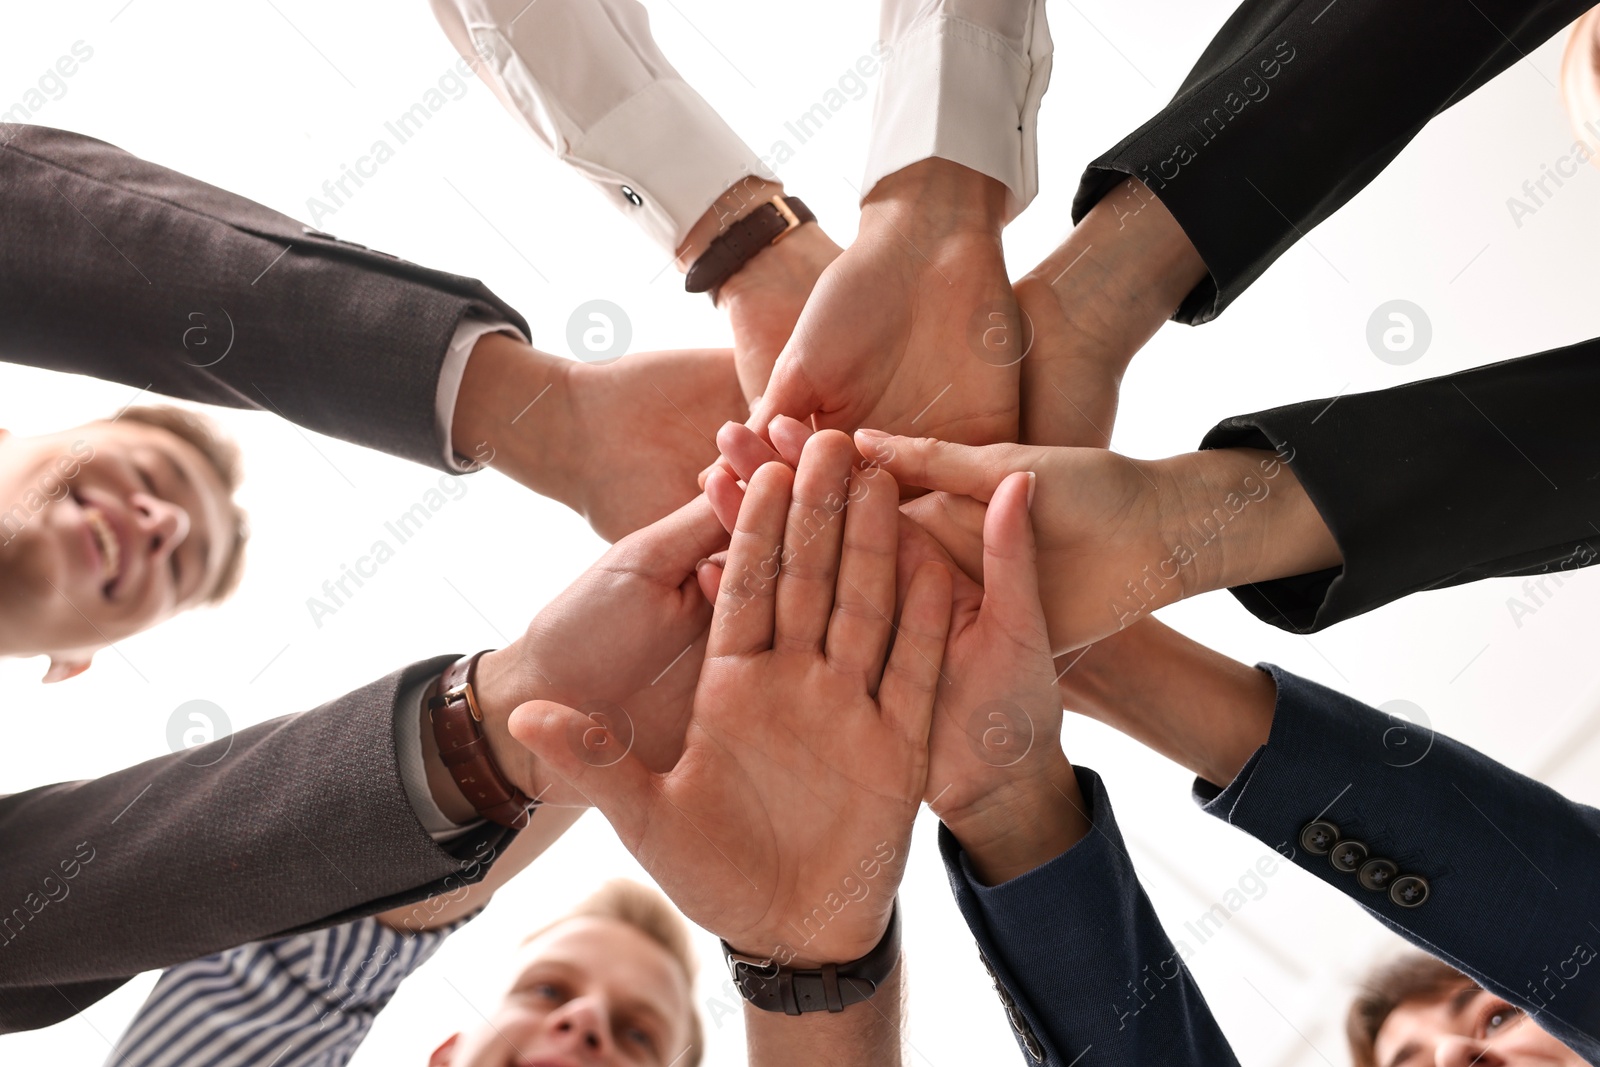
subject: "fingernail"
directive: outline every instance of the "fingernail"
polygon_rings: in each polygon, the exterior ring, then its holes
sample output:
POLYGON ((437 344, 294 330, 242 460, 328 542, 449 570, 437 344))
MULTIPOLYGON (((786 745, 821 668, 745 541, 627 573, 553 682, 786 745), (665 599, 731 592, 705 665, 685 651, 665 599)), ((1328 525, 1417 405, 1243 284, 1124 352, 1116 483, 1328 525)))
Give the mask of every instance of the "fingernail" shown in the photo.
POLYGON ((878 440, 885 439, 892 436, 886 432, 874 429, 861 428, 855 431, 858 437, 864 437, 870 440, 878 440))
POLYGON ((1027 507, 1030 511, 1035 496, 1037 477, 1035 472, 1027 472, 1028 487, 1027 492, 1027 507))

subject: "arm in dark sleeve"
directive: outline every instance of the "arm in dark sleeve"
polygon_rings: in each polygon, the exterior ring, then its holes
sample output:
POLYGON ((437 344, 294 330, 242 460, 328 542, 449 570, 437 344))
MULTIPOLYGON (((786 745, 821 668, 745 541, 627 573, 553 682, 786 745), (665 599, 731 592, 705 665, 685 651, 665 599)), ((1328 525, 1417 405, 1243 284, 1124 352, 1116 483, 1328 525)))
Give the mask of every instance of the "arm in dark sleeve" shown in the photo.
POLYGON ((1593 0, 1334 0, 1245 0, 1218 32, 1168 107, 1087 167, 1075 199, 1072 216, 1078 222, 1107 191, 1129 175, 1143 181, 1174 216, 1205 262, 1210 274, 1183 302, 1174 318, 1194 325, 1214 318, 1294 243, 1366 187, 1436 115, 1468 95, 1585 12, 1593 0))
POLYGON ((1566 572, 1600 560, 1600 445, 1593 431, 1595 410, 1600 404, 1600 345, 1598 340, 1380 391, 1305 402, 1225 420, 1207 434, 1200 447, 1256 447, 1276 450, 1285 457, 1341 549, 1342 567, 1233 589, 1235 596, 1261 620, 1302 633, 1313 632, 1412 593, 1497 576, 1546 573, 1558 587, 1566 572))
POLYGON ((941 825, 939 832, 940 849, 955 896, 1004 1004, 1027 1063, 1063 1067, 1126 1067, 1131 1064, 1160 1064, 1164 1067, 1237 1067, 1237 1061, 1177 950, 1167 936, 1135 874, 1100 777, 1086 768, 1074 767, 1093 827, 1089 835, 1062 855, 998 887, 982 885, 956 839, 941 825))
POLYGON ((1269 739, 1224 791, 1198 780, 1194 792, 1205 811, 1256 837, 1359 904, 1389 928, 1522 1010, 1590 1062, 1600 1062, 1600 934, 1592 920, 1593 903, 1600 898, 1600 811, 1583 806, 1451 739, 1388 715, 1268 664, 1264 666, 1277 682, 1278 696, 1269 739), (1392 862, 1395 870, 1368 887, 1378 869, 1363 866, 1380 860, 1392 862), (1336 829, 1331 841, 1315 838, 1319 821, 1336 829))
POLYGON ((71 1016, 135 975, 246 943, 342 922, 459 889, 480 879, 515 832, 487 823, 440 847, 418 822, 401 781, 394 745, 395 702, 419 679, 440 672, 452 660, 445 658, 414 665, 312 711, 279 718, 204 745, 93 780, 46 786, 0 799, 0 984, 0 1033, 42 1027, 71 1016))
POLYGON ((424 268, 322 233, 258 204, 82 135, 41 127, 5 125, 0 153, 0 188, 5 188, 6 240, 0 244, 0 359, 93 376, 193 401, 273 411, 301 426, 442 469, 445 465, 434 404, 441 365, 456 327, 467 316, 504 319, 528 334, 525 320, 478 281, 424 268))

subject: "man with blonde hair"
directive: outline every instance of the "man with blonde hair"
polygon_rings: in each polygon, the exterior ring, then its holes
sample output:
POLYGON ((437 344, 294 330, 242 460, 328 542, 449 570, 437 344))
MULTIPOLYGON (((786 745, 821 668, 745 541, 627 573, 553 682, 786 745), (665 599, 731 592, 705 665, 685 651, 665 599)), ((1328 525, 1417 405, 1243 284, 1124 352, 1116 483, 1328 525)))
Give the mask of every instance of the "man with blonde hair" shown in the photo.
POLYGON ((223 600, 238 586, 247 531, 243 512, 232 498, 242 479, 238 448, 210 418, 173 406, 138 406, 125 409, 114 417, 55 433, 23 438, 0 428, 0 580, 8 592, 0 606, 0 656, 49 656, 45 682, 62 681, 86 670, 96 652, 189 609, 223 600))

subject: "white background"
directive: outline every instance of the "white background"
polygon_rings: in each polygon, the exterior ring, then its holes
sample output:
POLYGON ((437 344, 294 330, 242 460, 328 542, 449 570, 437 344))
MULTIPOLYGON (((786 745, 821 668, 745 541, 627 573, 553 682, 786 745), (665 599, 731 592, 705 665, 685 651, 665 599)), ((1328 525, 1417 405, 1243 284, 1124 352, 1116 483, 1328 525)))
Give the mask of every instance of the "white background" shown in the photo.
MULTIPOLYGON (((224 707, 235 729, 320 703, 419 657, 501 644, 604 548, 577 517, 491 473, 479 475, 345 607, 316 628, 305 603, 436 481, 437 473, 298 430, 264 414, 223 414, 246 447, 253 536, 249 573, 237 598, 104 652, 89 676, 41 691, 42 661, 0 662, 0 690, 8 693, 0 791, 96 775, 166 752, 166 718, 182 702, 203 697, 224 707)), ((1600 175, 1587 168, 1518 228, 1505 202, 1573 143, 1554 86, 1560 37, 1431 125, 1377 182, 1280 261, 1222 320, 1198 330, 1169 325, 1138 359, 1128 379, 1115 447, 1143 458, 1189 450, 1218 418, 1289 401, 1384 387, 1600 335, 1593 257, 1600 224, 1600 175), (1418 363, 1399 368, 1376 360, 1363 339, 1368 314, 1393 297, 1416 301, 1433 319, 1433 346, 1418 363)), ((307 203, 455 62, 426 5, 294 0, 104 0, 66 5, 7 2, 0 44, 0 109, 8 107, 80 39, 94 54, 32 121, 86 133, 309 221, 307 203)), ((628 311, 636 350, 728 342, 728 330, 705 299, 687 297, 661 255, 577 178, 562 171, 474 80, 321 228, 416 261, 479 277, 525 312, 539 347, 566 354, 566 318, 585 299, 608 298, 628 311)), ((1600 572, 1580 572, 1519 626, 1506 605, 1520 583, 1502 580, 1413 598, 1306 640, 1260 625, 1223 593, 1178 606, 1166 619, 1242 660, 1270 660, 1375 704, 1402 697, 1423 707, 1436 726, 1591 802, 1598 797, 1593 640, 1600 604, 1600 572)), ((1063 237, 1080 168, 1161 107, 1232 6, 1218 0, 1067 1, 1051 5, 1056 70, 1040 121, 1041 196, 1006 235, 1013 272, 1025 271, 1063 237)), ((1352 979, 1392 940, 1343 897, 1286 867, 1190 963, 1245 1065, 1345 1063, 1340 1021, 1352 979)), ((718 0, 648 0, 658 41, 683 73, 762 154, 873 45, 874 5, 831 0, 780 9, 718 0)), ((354 1062, 420 1065, 445 1034, 475 1025, 496 1000, 514 942, 609 875, 642 873, 592 814, 406 985, 354 1062)), ((1157 908, 1176 937, 1238 882, 1265 848, 1194 809, 1183 772, 1090 724, 1068 723, 1068 755, 1106 774, 1129 845, 1157 908)), ((925 814, 904 891, 911 973, 910 1061, 928 1067, 1009 1060, 1015 1046, 945 884, 925 814)), ((849 240, 871 109, 871 93, 845 107, 782 171, 836 239, 849 240)), ((0 366, 0 425, 28 434, 115 412, 131 389, 0 366)), ((146 974, 79 1016, 45 1031, 0 1038, 0 1062, 98 1063, 155 978, 146 974)), ((711 1064, 743 1062, 737 1014, 708 1022, 711 1064)), ((723 1000, 713 940, 703 934, 702 1004, 723 1000)))

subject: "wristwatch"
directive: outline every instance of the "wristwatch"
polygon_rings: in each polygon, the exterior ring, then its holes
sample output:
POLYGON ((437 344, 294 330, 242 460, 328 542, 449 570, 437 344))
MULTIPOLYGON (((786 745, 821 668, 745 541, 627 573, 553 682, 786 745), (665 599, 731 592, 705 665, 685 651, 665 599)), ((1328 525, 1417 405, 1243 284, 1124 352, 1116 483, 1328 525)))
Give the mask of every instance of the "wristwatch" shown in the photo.
POLYGON ((763 1010, 794 1015, 823 1011, 838 1013, 851 1005, 869 1000, 892 972, 900 956, 901 942, 899 907, 896 897, 887 928, 881 940, 868 954, 846 964, 826 964, 817 969, 795 969, 781 965, 771 958, 763 959, 738 953, 724 940, 721 945, 733 981, 746 1001, 763 1010))
POLYGON ((720 286, 757 254, 805 223, 815 221, 815 216, 798 197, 776 196, 769 201, 732 224, 727 231, 709 244, 706 250, 691 266, 685 277, 685 290, 692 293, 710 292, 714 303, 720 286))
POLYGON ((436 683, 436 690, 426 702, 434 737, 442 760, 462 794, 482 817, 504 826, 520 829, 528 825, 532 809, 540 805, 508 782, 496 764, 482 726, 482 716, 476 701, 473 685, 477 663, 485 651, 458 660, 447 669, 436 683))

